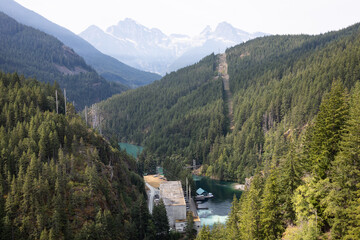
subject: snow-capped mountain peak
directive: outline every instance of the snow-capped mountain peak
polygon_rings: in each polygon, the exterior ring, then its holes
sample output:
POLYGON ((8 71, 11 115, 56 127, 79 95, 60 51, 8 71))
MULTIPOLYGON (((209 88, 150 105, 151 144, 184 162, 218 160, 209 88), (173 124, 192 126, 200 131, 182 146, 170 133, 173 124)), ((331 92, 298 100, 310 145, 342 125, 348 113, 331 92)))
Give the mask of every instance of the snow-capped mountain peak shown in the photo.
POLYGON ((126 20, 120 21, 119 21, 117 25, 114 25, 107 28, 106 32, 109 34, 121 39, 130 39, 134 41, 139 43, 140 46, 142 42, 143 43, 154 42, 159 42, 163 41, 161 40, 168 37, 160 31, 161 30, 155 28, 151 29, 148 28, 144 26, 129 18, 124 19, 126 20))
POLYGON ((200 33, 200 35, 205 37, 209 36, 212 32, 212 28, 208 25, 207 25, 204 30, 200 33))
POLYGON ((110 55, 131 66, 153 72, 162 74, 195 63, 205 56, 213 52, 223 51, 228 47, 235 45, 256 37, 266 35, 261 33, 251 34, 236 28, 226 22, 219 23, 214 31, 209 25, 199 35, 192 37, 180 34, 175 34, 167 35, 157 28, 149 28, 144 26, 132 19, 127 18, 120 21, 115 25, 108 27, 105 32, 99 28, 93 25, 88 28, 79 35, 104 53, 110 55))

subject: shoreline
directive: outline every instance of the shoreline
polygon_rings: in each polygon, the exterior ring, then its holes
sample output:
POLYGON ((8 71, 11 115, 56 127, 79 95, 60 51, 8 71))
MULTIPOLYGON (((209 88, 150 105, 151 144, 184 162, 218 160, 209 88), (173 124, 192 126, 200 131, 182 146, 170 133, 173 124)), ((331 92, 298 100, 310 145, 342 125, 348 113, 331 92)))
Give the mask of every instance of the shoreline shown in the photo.
POLYGON ((245 184, 234 183, 233 185, 232 183, 232 188, 235 190, 245 191, 245 184))
MULTIPOLYGON (((231 184, 231 188, 234 190, 243 191, 245 191, 245 184, 242 184, 234 182, 231 184)), ((199 174, 198 172, 192 171, 193 175, 200 177, 204 177, 207 178, 214 180, 220 181, 231 182, 231 181, 220 180, 214 177, 209 177, 202 174, 199 174)))

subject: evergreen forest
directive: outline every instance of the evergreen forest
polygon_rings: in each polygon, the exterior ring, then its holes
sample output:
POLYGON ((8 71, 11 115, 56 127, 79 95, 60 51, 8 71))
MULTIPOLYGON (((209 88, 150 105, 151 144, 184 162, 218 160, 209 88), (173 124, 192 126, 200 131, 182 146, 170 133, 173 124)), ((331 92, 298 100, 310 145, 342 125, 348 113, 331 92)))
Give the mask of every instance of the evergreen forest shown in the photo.
MULTIPOLYGON (((328 239, 360 239, 360 23, 341 30, 318 35, 276 35, 257 38, 228 49, 221 55, 211 54, 195 64, 170 73, 151 84, 130 90, 124 85, 108 82, 71 49, 55 38, 35 29, 20 24, 0 11, 0 240, 17 239, 196 239, 200 240, 219 239, 283 239, 287 240, 328 239), (240 199, 234 198, 226 224, 216 224, 211 228, 204 226, 196 237, 193 228, 193 214, 187 216, 188 226, 184 235, 170 231, 165 205, 160 201, 149 214, 145 185, 142 175, 155 172, 157 166, 162 166, 167 180, 179 180, 192 179, 189 167, 194 162, 201 166, 197 173, 214 179, 247 183, 240 199), (136 160, 119 149, 119 141, 143 146, 144 150, 136 160), (96 103, 89 113, 85 107, 96 103), (229 74, 229 89, 225 85, 229 74)), ((106 72, 106 78, 119 80, 117 74, 106 72)), ((189 180, 192 187, 195 193, 193 181, 189 180)))
POLYGON ((56 81, 62 89, 66 88, 68 100, 75 103, 76 110, 80 110, 95 103, 108 98, 114 94, 123 92, 129 88, 125 86, 117 83, 107 81, 100 76, 79 56, 74 51, 52 36, 30 27, 18 23, 0 11, 0 70, 6 72, 22 74, 27 77, 33 77, 43 82, 48 82, 52 84, 56 81))
POLYGON ((153 217, 149 214, 143 178, 137 174, 137 165, 134 158, 119 150, 116 143, 112 145, 95 131, 87 127, 84 121, 76 113, 73 105, 65 102, 59 86, 42 83, 13 74, 0 73, 0 238, 5 240, 16 239, 152 239, 161 234, 166 240, 169 236, 167 219, 164 215, 165 207, 160 205, 154 209, 153 217), (58 109, 56 105, 55 90, 58 94, 58 109))
POLYGON ((226 132, 226 110, 222 96, 223 92, 222 80, 214 76, 218 58, 214 55, 210 55, 202 60, 197 64, 167 75, 161 80, 149 85, 117 95, 104 102, 99 103, 100 112, 104 119, 102 128, 104 135, 122 142, 129 142, 146 146, 145 154, 141 155, 144 172, 154 172, 156 165, 162 163, 160 159, 170 158, 189 159, 196 159, 201 162, 208 156, 211 146, 219 136, 223 136, 226 132))
POLYGON ((359 219, 360 211, 360 161, 359 157, 360 135, 360 82, 349 92, 340 81, 336 80, 332 84, 331 90, 323 97, 319 111, 311 125, 307 127, 307 131, 299 136, 291 134, 277 136, 284 139, 281 154, 259 168, 251 179, 250 187, 243 194, 240 200, 234 198, 229 216, 226 225, 219 225, 211 230, 207 227, 203 228, 196 239, 292 239, 360 239, 360 223, 359 219))
POLYGON ((194 65, 169 74, 153 84, 118 95, 114 96, 99 104, 101 113, 104 117, 103 126, 105 135, 123 142, 134 143, 146 147, 143 157, 150 156, 147 162, 154 161, 146 170, 151 172, 154 165, 162 163, 164 158, 174 155, 181 155, 186 163, 192 164, 194 158, 198 164, 203 164, 203 174, 217 179, 243 181, 247 177, 253 176, 257 168, 278 155, 276 133, 292 134, 304 132, 311 123, 318 112, 323 95, 329 91, 333 81, 338 80, 350 91, 360 76, 359 55, 359 23, 345 29, 316 36, 300 35, 271 36, 255 39, 231 48, 226 51, 234 109, 234 130, 229 129, 228 109, 225 103, 226 98, 223 85, 218 73, 219 55, 210 55, 194 65))
POLYGON ((218 69, 219 55, 211 55, 194 65, 169 74, 154 84, 115 96, 99 104, 105 119, 103 127, 106 135, 120 141, 132 142, 146 147, 140 158, 140 168, 145 172, 153 172, 156 165, 163 165, 165 173, 184 175, 177 167, 192 163, 193 159, 202 166, 202 174, 216 179, 237 181, 244 184, 246 178, 250 185, 240 199, 234 199, 233 206, 226 225, 215 225, 213 229, 203 228, 197 239, 360 239, 359 211, 360 207, 359 158, 359 138, 360 50, 360 23, 341 30, 319 35, 287 35, 258 38, 228 49, 226 55, 233 105, 234 129, 230 129, 226 96, 218 69))

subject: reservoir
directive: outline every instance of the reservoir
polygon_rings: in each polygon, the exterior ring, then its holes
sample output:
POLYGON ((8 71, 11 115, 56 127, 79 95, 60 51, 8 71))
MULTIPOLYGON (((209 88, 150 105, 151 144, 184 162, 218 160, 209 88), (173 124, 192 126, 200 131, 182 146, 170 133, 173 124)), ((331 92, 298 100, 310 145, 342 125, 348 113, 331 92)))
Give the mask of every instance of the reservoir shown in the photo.
POLYGON ((143 148, 143 147, 127 143, 120 143, 122 142, 118 143, 121 150, 125 150, 127 153, 135 158, 137 158, 140 153, 142 152, 143 148))
POLYGON ((234 183, 230 182, 214 180, 206 177, 196 176, 192 176, 196 186, 196 189, 201 188, 208 192, 211 192, 214 196, 214 198, 209 199, 203 203, 209 208, 205 210, 198 210, 198 213, 201 220, 201 225, 207 225, 211 227, 217 222, 224 223, 226 222, 228 213, 230 212, 231 204, 233 200, 234 195, 238 198, 240 197, 242 192, 238 190, 234 190, 233 187, 234 183))

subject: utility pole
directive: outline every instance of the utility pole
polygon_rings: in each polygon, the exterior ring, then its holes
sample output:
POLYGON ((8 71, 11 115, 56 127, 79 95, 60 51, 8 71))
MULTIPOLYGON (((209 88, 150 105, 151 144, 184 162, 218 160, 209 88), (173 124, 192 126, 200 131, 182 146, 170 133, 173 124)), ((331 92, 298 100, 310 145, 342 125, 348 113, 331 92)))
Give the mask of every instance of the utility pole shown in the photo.
POLYGON ((58 115, 58 98, 57 89, 55 93, 57 94, 55 94, 56 96, 56 111, 58 115))
POLYGON ((189 190, 188 197, 188 201, 190 201, 191 197, 191 185, 189 185, 189 190))
POLYGON ((99 112, 99 129, 100 135, 102 135, 101 122, 101 116, 99 112))
POLYGON ((85 106, 85 116, 86 126, 88 126, 88 121, 87 110, 87 106, 85 106))
POLYGON ((66 97, 66 90, 64 87, 64 95, 65 109, 65 116, 67 111, 67 105, 66 107, 67 102, 66 97))
POLYGON ((188 190, 188 178, 186 178, 186 188, 185 192, 187 196, 186 196, 189 201, 188 190))
POLYGON ((93 120, 92 124, 93 122, 93 129, 96 129, 97 119, 97 108, 95 103, 92 107, 93 120))

